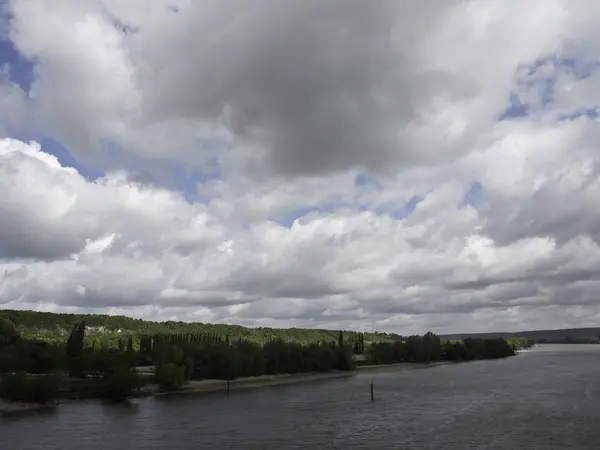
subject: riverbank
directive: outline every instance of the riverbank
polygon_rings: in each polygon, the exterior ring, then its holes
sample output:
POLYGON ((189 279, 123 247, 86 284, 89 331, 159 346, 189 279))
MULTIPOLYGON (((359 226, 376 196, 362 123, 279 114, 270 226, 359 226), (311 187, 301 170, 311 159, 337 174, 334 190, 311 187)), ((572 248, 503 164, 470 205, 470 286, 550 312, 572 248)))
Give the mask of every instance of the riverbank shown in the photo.
MULTIPOLYGON (((229 390, 231 391, 291 384, 296 384, 334 379, 352 377, 357 373, 353 371, 332 371, 334 372, 320 373, 283 374, 275 375, 267 375, 256 377, 244 377, 229 381, 229 390)), ((228 382, 223 380, 201 380, 197 381, 190 381, 180 389, 172 391, 155 392, 154 395, 165 395, 187 393, 227 392, 227 388, 228 382)))
MULTIPOLYGON (((447 364, 455 364, 451 362, 433 362, 431 363, 402 363, 358 366, 355 371, 335 371, 323 373, 313 372, 309 373, 291 374, 265 375, 257 377, 244 377, 229 381, 229 392, 242 390, 321 381, 354 377, 357 373, 371 370, 387 370, 391 369, 398 370, 410 370, 430 368, 447 364)), ((182 394, 193 394, 227 392, 228 381, 211 379, 209 380, 189 381, 180 389, 168 391, 160 391, 157 385, 147 385, 142 388, 139 396, 158 396, 182 394)), ((0 399, 0 414, 10 414, 55 407, 70 398, 67 394, 62 400, 47 404, 13 402, 0 399)))
MULTIPOLYGON (((357 366, 355 371, 336 371, 324 373, 312 373, 267 375, 256 377, 248 377, 235 379, 229 382, 229 390, 231 391, 291 384, 296 384, 341 378, 346 378, 354 376, 359 372, 370 370, 385 369, 410 370, 431 368, 443 365, 452 364, 456 364, 453 362, 444 361, 442 362, 420 363, 402 363, 373 365, 357 366)), ((227 381, 221 380, 202 380, 200 381, 190 381, 180 389, 172 391, 154 392, 153 395, 164 395, 186 393, 194 393, 227 392, 227 381)))
POLYGON ((406 362, 398 363, 385 364, 373 365, 362 365, 356 367, 357 371, 363 371, 379 369, 394 369, 409 370, 431 368, 439 366, 452 364, 456 364, 456 362, 450 361, 435 361, 437 362, 423 363, 404 363, 406 362))

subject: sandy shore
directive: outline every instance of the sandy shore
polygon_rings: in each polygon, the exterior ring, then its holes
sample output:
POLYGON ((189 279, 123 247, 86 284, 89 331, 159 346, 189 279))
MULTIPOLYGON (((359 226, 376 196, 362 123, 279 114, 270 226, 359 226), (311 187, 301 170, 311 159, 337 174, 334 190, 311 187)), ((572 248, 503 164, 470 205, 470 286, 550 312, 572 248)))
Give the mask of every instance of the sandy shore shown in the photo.
POLYGON ((49 404, 32 403, 16 402, 8 401, 0 399, 0 414, 11 414, 30 411, 36 410, 56 407, 58 404, 58 402, 49 403, 49 404))
MULTIPOLYGON (((310 382, 340 378, 346 378, 354 376, 359 372, 367 370, 388 369, 409 370, 430 368, 447 364, 454 364, 451 362, 434 362, 430 363, 403 363, 363 366, 358 366, 356 371, 336 371, 325 373, 311 373, 293 374, 267 375, 256 377, 239 378, 231 381, 229 387, 231 391, 246 389, 310 382)), ((221 380, 203 380, 199 381, 190 381, 182 388, 178 390, 165 392, 156 392, 155 395, 164 395, 176 393, 193 393, 226 392, 227 388, 227 381, 221 380)))
MULTIPOLYGON (((335 371, 334 372, 322 373, 287 374, 273 375, 268 375, 257 377, 245 377, 229 381, 229 387, 230 391, 290 384, 296 384, 306 382, 310 382, 340 378, 347 378, 355 375, 357 372, 335 371)), ((176 393, 196 393, 219 392, 226 392, 227 388, 227 381, 221 380, 202 380, 200 381, 190 381, 181 389, 175 391, 161 392, 156 393, 156 395, 164 395, 176 393)))
POLYGON ((422 363, 397 363, 389 364, 371 365, 357 366, 357 371, 373 370, 378 369, 390 369, 409 370, 431 368, 443 365, 454 364, 456 362, 446 361, 436 361, 438 362, 422 363))

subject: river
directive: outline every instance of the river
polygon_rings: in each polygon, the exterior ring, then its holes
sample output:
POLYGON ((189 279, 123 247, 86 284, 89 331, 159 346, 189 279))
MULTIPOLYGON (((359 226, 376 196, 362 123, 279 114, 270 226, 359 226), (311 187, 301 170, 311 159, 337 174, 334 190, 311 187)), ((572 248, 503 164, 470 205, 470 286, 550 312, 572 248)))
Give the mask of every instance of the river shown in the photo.
POLYGON ((165 449, 173 450, 296 449, 415 449, 465 450, 470 449, 572 449, 600 449, 600 345, 543 345, 509 359, 440 366, 433 368, 410 370, 388 369, 362 372, 351 378, 233 392, 229 399, 220 393, 180 397, 167 396, 142 399, 131 405, 117 405, 94 401, 68 403, 52 412, 37 412, 23 416, 0 419, 0 450, 142 450, 165 449), (370 380, 374 382, 375 402, 370 401, 370 380))

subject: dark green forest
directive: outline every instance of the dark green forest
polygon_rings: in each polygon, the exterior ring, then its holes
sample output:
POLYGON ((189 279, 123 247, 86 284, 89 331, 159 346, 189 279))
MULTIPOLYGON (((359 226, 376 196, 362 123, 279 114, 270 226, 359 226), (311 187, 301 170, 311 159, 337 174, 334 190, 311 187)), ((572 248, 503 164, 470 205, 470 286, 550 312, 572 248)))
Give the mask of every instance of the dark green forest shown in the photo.
POLYGON ((166 390, 179 388, 189 380, 217 379, 232 380, 240 377, 317 372, 326 372, 334 370, 347 371, 354 369, 353 352, 363 353, 365 348, 365 336, 361 333, 352 333, 353 340, 345 341, 343 332, 337 331, 337 338, 331 341, 318 341, 305 344, 276 336, 263 344, 243 339, 242 335, 234 336, 208 332, 156 331, 144 332, 121 331, 114 346, 105 345, 105 341, 93 339, 86 336, 89 328, 85 319, 75 323, 62 343, 56 334, 50 342, 23 334, 7 315, 0 319, 0 396, 13 400, 40 401, 61 393, 71 396, 104 396, 114 398, 126 398, 146 384, 153 383, 166 390), (155 373, 144 377, 133 369, 140 366, 154 366, 155 373), (66 388, 63 381, 68 381, 66 388))
POLYGON ((439 336, 429 332, 422 336, 410 336, 405 339, 396 341, 392 343, 387 342, 373 343, 369 349, 369 360, 371 364, 388 364, 404 362, 410 363, 440 361, 451 361, 458 362, 485 359, 495 359, 513 356, 517 350, 530 346, 534 344, 525 340, 516 339, 509 341, 502 338, 480 339, 469 338, 459 341, 442 340, 439 336))

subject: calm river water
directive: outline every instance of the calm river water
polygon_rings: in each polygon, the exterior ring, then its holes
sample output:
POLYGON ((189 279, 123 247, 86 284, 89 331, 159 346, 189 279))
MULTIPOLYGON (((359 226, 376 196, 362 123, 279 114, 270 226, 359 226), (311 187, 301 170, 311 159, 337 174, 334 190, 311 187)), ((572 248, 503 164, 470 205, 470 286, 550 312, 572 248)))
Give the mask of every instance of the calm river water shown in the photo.
POLYGON ((413 370, 383 370, 362 372, 351 378, 234 392, 228 400, 221 393, 188 397, 148 398, 129 406, 118 406, 95 401, 63 405, 57 411, 0 419, 0 450, 139 450, 166 449, 172 450, 289 449, 442 449, 446 450, 489 449, 600 449, 600 345, 547 345, 505 360, 486 361, 413 370), (375 386, 375 402, 370 402, 369 384, 372 379, 375 386))

